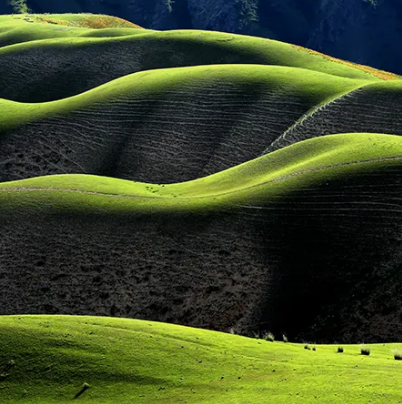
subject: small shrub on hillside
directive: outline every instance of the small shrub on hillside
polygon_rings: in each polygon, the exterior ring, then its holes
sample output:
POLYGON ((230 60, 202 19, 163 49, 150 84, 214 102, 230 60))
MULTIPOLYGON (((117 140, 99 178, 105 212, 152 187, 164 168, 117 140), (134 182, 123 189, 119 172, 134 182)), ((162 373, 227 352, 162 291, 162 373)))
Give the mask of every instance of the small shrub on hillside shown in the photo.
POLYGON ((266 333, 265 333, 263 337, 266 341, 274 342, 275 340, 275 339, 274 335, 270 332, 266 333))
POLYGON ((308 344, 305 344, 304 347, 304 349, 309 350, 311 349, 308 344))
POLYGON ((316 351, 316 347, 315 346, 311 349, 314 351, 316 351))
POLYGON ((394 359, 397 360, 402 360, 402 350, 400 349, 394 349, 393 351, 394 359))
POLYGON ((361 345, 360 352, 361 350, 361 355, 364 355, 369 356, 371 352, 370 348, 363 345, 362 347, 361 345))
POLYGON ((338 353, 343 353, 344 352, 344 348, 340 346, 339 346, 337 350, 338 353))

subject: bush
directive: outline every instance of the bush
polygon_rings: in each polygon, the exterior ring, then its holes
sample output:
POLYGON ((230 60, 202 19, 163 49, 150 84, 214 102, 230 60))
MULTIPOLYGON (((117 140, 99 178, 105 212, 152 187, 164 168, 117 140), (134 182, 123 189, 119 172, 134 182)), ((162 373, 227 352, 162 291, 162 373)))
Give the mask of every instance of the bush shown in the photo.
POLYGON ((393 351, 394 359, 397 360, 402 360, 402 350, 400 349, 394 349, 393 351))
POLYGON ((343 353, 344 352, 344 348, 341 346, 339 346, 337 350, 338 353, 343 353))
POLYGON ((275 339, 274 335, 270 332, 266 333, 265 333, 263 337, 263 339, 268 340, 266 341, 274 342, 275 340, 275 339))
POLYGON ((362 347, 361 345, 360 352, 361 350, 361 355, 364 355, 369 356, 371 351, 370 348, 363 345, 362 347))
POLYGON ((305 344, 304 347, 304 349, 309 350, 311 349, 308 344, 305 344))

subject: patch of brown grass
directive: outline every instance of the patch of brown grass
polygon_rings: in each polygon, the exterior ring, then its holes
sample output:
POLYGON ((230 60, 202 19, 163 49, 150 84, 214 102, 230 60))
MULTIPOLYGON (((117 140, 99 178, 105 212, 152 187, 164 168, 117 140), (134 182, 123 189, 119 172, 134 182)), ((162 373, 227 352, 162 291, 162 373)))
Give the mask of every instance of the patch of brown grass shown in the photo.
POLYGON ((117 17, 107 16, 92 15, 87 17, 83 17, 80 21, 74 22, 52 18, 41 16, 36 17, 36 21, 43 23, 59 25, 98 29, 109 28, 136 28, 141 29, 143 28, 133 23, 117 17))
POLYGON ((69 26, 73 26, 75 24, 69 23, 71 22, 56 19, 52 18, 39 17, 35 17, 35 21, 37 22, 50 24, 59 25, 69 26))
POLYGON ((379 78, 383 80, 398 80, 402 77, 393 73, 388 72, 373 68, 369 66, 363 65, 339 59, 322 53, 317 51, 306 48, 296 45, 291 45, 294 47, 299 50, 300 50, 319 56, 323 57, 325 59, 351 67, 356 68, 367 73, 379 78))
POLYGON ((79 26, 86 28, 94 28, 98 29, 107 28, 143 28, 133 23, 117 17, 105 16, 100 16, 95 15, 87 17, 81 19, 79 26))

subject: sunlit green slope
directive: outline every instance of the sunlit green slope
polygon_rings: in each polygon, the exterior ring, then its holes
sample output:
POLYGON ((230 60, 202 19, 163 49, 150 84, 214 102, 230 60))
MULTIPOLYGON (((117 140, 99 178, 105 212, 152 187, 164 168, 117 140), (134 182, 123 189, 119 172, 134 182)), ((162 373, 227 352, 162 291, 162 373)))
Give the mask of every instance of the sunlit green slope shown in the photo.
POLYGON ((183 183, 166 185, 141 183, 111 178, 86 175, 60 175, 40 177, 0 184, 0 202, 3 209, 9 208, 14 209, 21 208, 36 209, 49 206, 56 211, 78 211, 110 213, 168 212, 175 211, 184 212, 188 211, 225 210, 245 205, 265 205, 284 195, 335 179, 340 180, 390 167, 399 167, 402 162, 402 137, 378 134, 345 134, 324 137, 304 141, 235 167, 210 176, 183 183))
POLYGON ((189 68, 161 69, 148 72, 139 72, 116 79, 79 95, 51 102, 37 103, 20 103, 0 98, 0 130, 5 130, 31 122, 57 115, 69 113, 101 104, 112 104, 119 100, 158 100, 162 102, 174 91, 182 91, 183 101, 191 102, 188 98, 195 89, 207 88, 211 94, 211 102, 214 93, 218 93, 221 88, 225 85, 239 88, 239 95, 250 93, 254 93, 258 103, 258 94, 275 93, 277 97, 298 97, 307 110, 354 90, 372 82, 338 77, 303 69, 277 66, 243 65, 215 65, 213 66, 196 66, 189 68))
POLYGON ((92 15, 65 15, 34 15, 25 17, 21 16, 0 16, 0 44, 3 48, 0 52, 0 58, 8 52, 21 53, 37 50, 52 52, 67 46, 78 51, 83 45, 94 45, 99 51, 114 45, 125 45, 127 50, 145 47, 148 51, 149 65, 154 61, 154 68, 158 68, 202 64, 216 64, 228 59, 227 63, 243 63, 277 65, 300 67, 343 77, 378 80, 387 79, 397 79, 399 76, 347 62, 289 44, 261 38, 215 32, 184 30, 157 32, 139 29, 133 24, 112 17, 92 15), (87 28, 99 28, 109 28, 105 30, 87 28), (164 58, 158 57, 158 53, 163 54, 164 58), (15 45, 10 48, 6 45, 15 45))
POLYGON ((0 320, 0 365, 2 372, 0 379, 0 402, 5 403, 61 404, 74 401, 101 404, 156 403, 195 403, 214 404, 218 402, 246 404, 332 403, 401 403, 402 397, 399 386, 402 381, 401 363, 394 360, 392 351, 398 344, 370 345, 371 356, 361 356, 359 346, 351 345, 344 346, 344 354, 337 353, 337 346, 317 346, 315 351, 304 349, 304 345, 244 338, 239 336, 146 321, 89 317, 33 316, 2 316, 0 320))

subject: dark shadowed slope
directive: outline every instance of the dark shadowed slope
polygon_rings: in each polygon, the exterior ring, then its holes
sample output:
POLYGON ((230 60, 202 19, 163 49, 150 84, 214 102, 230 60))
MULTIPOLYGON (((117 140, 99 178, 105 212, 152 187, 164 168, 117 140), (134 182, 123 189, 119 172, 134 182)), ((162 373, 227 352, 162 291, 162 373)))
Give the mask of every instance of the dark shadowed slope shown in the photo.
POLYGON ((287 44, 255 38, 199 31, 149 32, 135 28, 90 29, 70 26, 78 16, 65 17, 55 24, 17 20, 8 16, 0 33, 0 97, 0 120, 0 230, 0 306, 3 313, 65 313, 138 317, 225 330, 231 327, 248 334, 256 330, 286 332, 293 337, 320 340, 390 340, 400 335, 401 241, 401 171, 402 141, 401 130, 399 107, 401 86, 397 76, 331 58, 287 44), (255 160, 266 151, 275 151, 255 160))
POLYGON ((213 32, 195 31, 179 31, 155 32, 133 29, 130 35, 130 29, 96 30, 39 23, 14 22, 8 22, 0 32, 0 42, 3 46, 0 50, 0 97, 20 102, 44 102, 63 98, 78 94, 122 76, 140 71, 163 68, 218 64, 256 64, 298 67, 343 77, 367 80, 394 79, 398 77, 373 70, 369 71, 363 67, 348 64, 340 60, 327 58, 323 55, 280 42, 257 38, 213 32))
POLYGON ((367 83, 363 81, 347 79, 301 69, 271 66, 237 65, 231 66, 221 65, 142 72, 119 79, 75 97, 50 103, 28 104, 1 101, 3 119, 1 123, 0 180, 5 181, 41 175, 65 173, 88 173, 158 183, 190 180, 228 168, 257 157, 277 138, 310 109, 367 83))
POLYGON ((304 116, 294 125, 287 130, 267 148, 266 152, 270 152, 305 139, 321 136, 333 133, 360 132, 378 132, 402 135, 402 82, 398 81, 368 85, 350 92, 310 112, 304 116))
POLYGON ((129 316, 224 330, 234 326, 246 333, 257 329, 287 332, 293 337, 302 335, 319 340, 356 340, 364 333, 366 341, 394 339, 402 330, 393 323, 400 314, 399 294, 393 294, 393 305, 384 312, 383 287, 392 280, 394 287, 400 285, 402 211, 399 196, 401 188, 402 137, 368 134, 329 136, 302 142, 210 177, 179 184, 166 185, 146 184, 101 177, 81 176, 50 176, 0 184, 3 271, 1 277, 2 313, 61 313, 129 316), (352 319, 362 313, 356 303, 357 292, 361 303, 371 300, 364 323, 354 326, 352 319), (318 315, 331 318, 330 325, 324 321, 315 324, 318 315), (382 313, 381 329, 374 313, 382 313), (343 318, 332 317, 346 307, 343 318))

